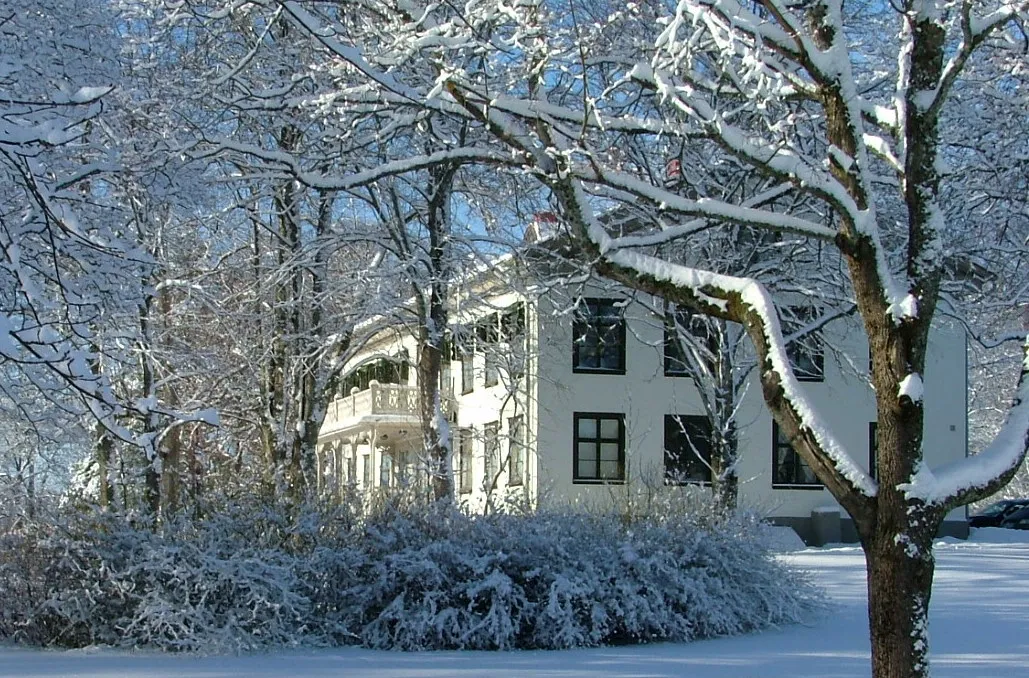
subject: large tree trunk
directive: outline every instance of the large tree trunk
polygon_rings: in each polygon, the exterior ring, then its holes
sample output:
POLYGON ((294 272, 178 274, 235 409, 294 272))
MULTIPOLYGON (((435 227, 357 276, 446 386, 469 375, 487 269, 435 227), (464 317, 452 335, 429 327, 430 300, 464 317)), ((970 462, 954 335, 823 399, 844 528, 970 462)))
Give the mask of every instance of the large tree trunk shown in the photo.
POLYGON ((107 428, 98 420, 94 426, 95 441, 94 446, 94 453, 97 465, 98 485, 98 502, 102 510, 109 510, 113 499, 113 487, 110 481, 110 465, 112 454, 113 444, 111 436, 107 428))
POLYGON ((422 432, 433 501, 448 501, 453 497, 454 489, 453 475, 451 471, 451 456, 452 443, 448 425, 442 405, 442 395, 440 385, 440 370, 442 358, 442 340, 431 337, 428 328, 424 327, 420 330, 420 349, 417 368, 419 403, 422 432))
POLYGON ((928 610, 934 570, 934 559, 932 551, 932 532, 925 525, 917 538, 899 539, 892 531, 879 530, 864 547, 866 559, 869 619, 871 643, 872 675, 876 678, 927 678, 929 674, 928 649, 928 610))
POLYGON ((433 190, 428 204, 427 225, 429 241, 430 282, 428 300, 421 296, 418 368, 417 372, 421 425, 433 500, 438 501, 452 501, 454 494, 454 483, 452 467, 452 439, 448 421, 443 410, 440 380, 445 334, 449 321, 447 306, 450 271, 450 202, 456 165, 443 165, 431 171, 433 190))
POLYGON ((712 451, 712 483, 717 505, 724 511, 735 511, 738 503, 738 472, 739 446, 738 431, 735 423, 737 390, 735 382, 733 354, 729 329, 724 321, 717 321, 716 325, 719 344, 714 354, 715 364, 711 366, 716 381, 715 385, 712 424, 718 427, 715 443, 712 451))
MULTIPOLYGON (((261 435, 267 466, 266 472, 275 496, 298 500, 305 494, 304 479, 293 433, 288 430, 291 400, 289 391, 292 384, 290 369, 297 356, 295 352, 298 333, 298 262, 296 257, 300 236, 298 183, 287 179, 277 188, 273 200, 277 225, 275 248, 274 294, 269 356, 263 366, 261 435)), ((278 131, 277 147, 284 152, 295 152, 303 133, 293 125, 287 124, 278 131)), ((255 253, 257 244, 255 231, 255 253)))
MULTIPOLYGON (((161 505, 161 476, 163 464, 157 439, 159 428, 158 416, 151 409, 156 406, 156 377, 154 367, 154 343, 151 324, 152 320, 151 312, 153 297, 148 295, 140 305, 139 310, 140 334, 141 338, 139 346, 141 375, 140 373, 142 398, 152 403, 143 414, 142 432, 146 441, 143 451, 145 458, 145 466, 144 504, 156 527, 161 505)), ((144 279, 144 285, 150 282, 144 279)))
MULTIPOLYGON (((160 488, 161 500, 161 512, 165 517, 179 511, 181 490, 182 426, 173 426, 163 437, 159 450, 163 460, 161 468, 160 488)), ((158 293, 158 305, 164 331, 169 331, 171 324, 172 302, 169 288, 163 288, 158 293)), ((164 389, 166 405, 174 411, 180 404, 175 385, 170 382, 164 389)))

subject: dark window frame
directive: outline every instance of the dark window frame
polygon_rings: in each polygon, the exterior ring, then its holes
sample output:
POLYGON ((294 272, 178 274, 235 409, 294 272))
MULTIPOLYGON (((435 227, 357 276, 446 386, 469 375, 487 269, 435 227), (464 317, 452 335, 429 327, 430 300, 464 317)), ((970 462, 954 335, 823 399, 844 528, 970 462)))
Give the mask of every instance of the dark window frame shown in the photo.
POLYGON ((526 310, 524 302, 519 301, 505 309, 500 315, 500 341, 511 344, 525 336, 526 328, 526 310))
POLYGON ((710 419, 702 415, 666 414, 664 418, 664 447, 663 451, 664 481, 665 485, 698 485, 709 486, 712 482, 711 459, 713 452, 713 432, 710 419), (702 468, 701 475, 706 477, 695 477, 690 469, 702 468), (691 429, 696 437, 691 435, 691 429), (671 446, 678 449, 669 449, 671 446))
POLYGON ((500 334, 499 317, 497 313, 491 313, 476 324, 476 348, 483 356, 484 387, 496 386, 499 382, 499 370, 497 350, 500 340, 500 334))
POLYGON ((474 360, 476 337, 474 329, 464 325, 455 325, 451 331, 452 359, 460 363, 460 379, 461 395, 472 393, 475 389, 474 360))
POLYGON ((522 301, 518 301, 500 313, 500 341, 507 344, 509 365, 512 379, 517 379, 524 376, 526 355, 525 340, 527 333, 527 321, 526 304, 522 301))
MULTIPOLYGON (((818 328, 786 344, 787 356, 794 375, 799 382, 825 382, 825 344, 821 329, 818 328), (810 364, 810 369, 805 365, 810 364)), ((791 306, 782 318, 782 327, 784 335, 789 336, 815 321, 818 316, 818 309, 812 306, 791 306)))
POLYGON ((572 452, 573 484, 624 484, 626 479, 626 434, 624 413, 602 412, 574 412, 573 417, 573 447, 572 452), (601 477, 602 444, 617 443, 617 472, 615 477, 601 477), (594 473, 589 475, 582 472, 579 456, 580 444, 590 444, 594 444, 596 449, 594 473), (615 438, 601 436, 602 422, 606 420, 618 421, 618 433, 615 438), (595 419, 595 437, 580 437, 580 422, 584 419, 595 419))
POLYGON ((624 315, 624 301, 612 298, 582 298, 579 303, 573 322, 573 352, 572 361, 573 373, 582 374, 599 374, 622 375, 626 374, 626 323, 624 315), (615 366, 605 366, 604 362, 610 357, 605 346, 609 340, 615 351, 615 366), (612 311, 608 316, 601 312, 608 309, 612 311))
POLYGON ((773 489, 823 490, 825 486, 815 476, 815 481, 796 480, 798 470, 807 469, 813 477, 814 473, 793 447, 791 443, 780 435, 780 430, 777 423, 773 421, 771 438, 772 446, 772 475, 771 479, 773 489), (779 476, 779 468, 785 464, 780 464, 779 455, 780 451, 785 451, 786 454, 792 454, 797 459, 794 463, 794 478, 782 481, 779 476))
POLYGON ((706 343, 709 351, 717 355, 718 347, 712 343, 718 339, 711 333, 710 327, 704 322, 703 317, 691 311, 687 308, 670 304, 666 309, 664 323, 664 340, 663 344, 664 352, 664 376, 678 378, 682 377, 693 378, 697 376, 691 370, 685 355, 687 349, 682 343, 678 328, 681 327, 698 341, 706 343))

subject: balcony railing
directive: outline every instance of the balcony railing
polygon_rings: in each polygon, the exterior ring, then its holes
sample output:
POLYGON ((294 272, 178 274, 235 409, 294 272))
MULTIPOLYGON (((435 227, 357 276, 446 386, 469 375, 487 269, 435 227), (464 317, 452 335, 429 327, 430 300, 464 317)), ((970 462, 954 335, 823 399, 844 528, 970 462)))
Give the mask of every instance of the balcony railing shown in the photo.
MULTIPOLYGON (((372 381, 367 389, 353 392, 347 397, 334 399, 329 405, 322 431, 335 431, 358 427, 367 420, 380 416, 388 416, 391 421, 408 417, 411 424, 416 424, 419 417, 419 400, 417 388, 408 385, 388 384, 372 381)), ((444 393, 441 399, 444 412, 449 414, 453 409, 452 395, 444 393)))

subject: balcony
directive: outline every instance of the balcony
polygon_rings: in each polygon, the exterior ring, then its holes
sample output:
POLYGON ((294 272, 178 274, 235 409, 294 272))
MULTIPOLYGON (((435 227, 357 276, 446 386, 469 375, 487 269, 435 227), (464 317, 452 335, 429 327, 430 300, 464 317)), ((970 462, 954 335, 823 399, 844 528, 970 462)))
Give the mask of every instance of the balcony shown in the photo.
MULTIPOLYGON (((374 429, 412 429, 418 432, 420 424, 418 390, 413 386, 381 383, 372 380, 367 389, 352 392, 349 396, 335 399, 329 405, 321 431, 321 438, 331 434, 345 436, 362 433, 374 429)), ((455 404, 451 395, 444 393, 441 399, 444 411, 450 420, 455 409, 455 404)))

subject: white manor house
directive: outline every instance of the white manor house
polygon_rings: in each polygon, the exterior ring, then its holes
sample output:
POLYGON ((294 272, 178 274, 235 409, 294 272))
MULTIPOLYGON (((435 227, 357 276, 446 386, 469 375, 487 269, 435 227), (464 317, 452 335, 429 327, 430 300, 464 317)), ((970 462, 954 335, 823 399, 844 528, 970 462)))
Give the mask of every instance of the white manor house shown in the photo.
MULTIPOLYGON (((709 446, 704 435, 711 430, 695 382, 668 330, 666 302, 601 283, 536 286, 517 291, 503 284, 495 271, 474 285, 465 285, 452 296, 450 342, 441 375, 443 407, 451 424, 455 488, 460 502, 477 511, 488 501, 563 502, 603 505, 643 485, 669 487, 668 491, 710 492, 709 446)), ((341 395, 330 404, 319 438, 319 468, 323 491, 371 491, 377 488, 425 486, 414 355, 417 347, 411 328, 383 325, 349 365, 341 395)), ((757 378, 751 369, 735 418, 739 439, 739 502, 795 529, 806 541, 857 540, 846 514, 834 529, 832 524, 839 505, 779 433, 763 403, 757 378), (829 516, 829 537, 817 528, 829 516)), ((876 411, 872 391, 862 371, 868 366, 868 348, 853 316, 843 316, 808 336, 803 347, 789 351, 810 398, 851 453, 868 468, 873 462, 876 411)), ((925 377, 927 460, 935 466, 967 455, 966 345, 963 333, 938 329, 933 332, 925 377)), ((951 512, 941 530, 950 535, 967 536, 964 508, 951 512)))

